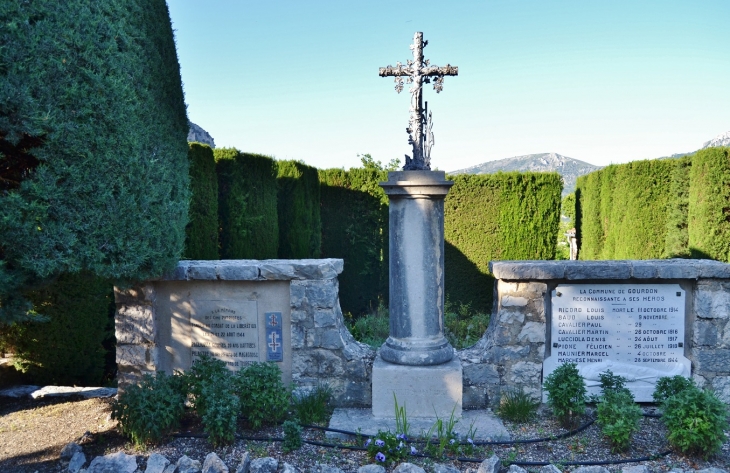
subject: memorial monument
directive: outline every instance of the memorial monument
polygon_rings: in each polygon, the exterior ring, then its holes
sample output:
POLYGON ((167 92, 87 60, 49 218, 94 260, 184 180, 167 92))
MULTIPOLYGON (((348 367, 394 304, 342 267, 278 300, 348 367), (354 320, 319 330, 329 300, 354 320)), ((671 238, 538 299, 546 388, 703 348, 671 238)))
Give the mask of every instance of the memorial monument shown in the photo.
POLYGON ((459 360, 454 358, 454 350, 444 335, 444 199, 453 183, 446 180, 444 171, 430 171, 430 153, 433 143, 431 114, 423 103, 423 85, 432 82, 437 93, 442 90, 444 77, 458 75, 458 68, 450 65, 443 67, 433 66, 424 58, 423 49, 427 44, 421 32, 416 32, 412 46, 413 60, 379 69, 380 77, 395 77, 396 91, 400 94, 405 83, 410 84, 411 101, 409 125, 407 129, 413 156, 406 155, 404 170, 388 173, 388 181, 380 184, 389 198, 390 312, 390 336, 380 349, 373 367, 373 416, 378 417, 393 417, 396 398, 400 405, 406 405, 409 417, 448 417, 453 411, 456 416, 461 416, 462 370, 459 360))

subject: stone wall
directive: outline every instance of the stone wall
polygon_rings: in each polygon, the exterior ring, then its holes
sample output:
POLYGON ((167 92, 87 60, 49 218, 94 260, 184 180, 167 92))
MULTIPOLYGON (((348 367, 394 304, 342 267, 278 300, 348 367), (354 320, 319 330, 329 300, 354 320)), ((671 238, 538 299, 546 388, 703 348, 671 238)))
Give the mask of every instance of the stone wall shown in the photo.
POLYGON ((730 265, 710 260, 675 260, 614 261, 514 261, 492 262, 489 267, 496 279, 493 311, 488 330, 474 347, 458 352, 464 367, 464 408, 497 407, 502 391, 521 388, 537 397, 541 395, 542 361, 547 353, 545 343, 549 320, 550 293, 557 285, 572 282, 619 283, 678 283, 687 289, 689 309, 686 314, 685 356, 691 360, 693 377, 700 386, 712 387, 723 402, 730 404, 730 265))
MULTIPOLYGON (((687 290, 688 304, 684 355, 691 360, 693 377, 699 385, 713 388, 724 402, 730 403, 730 265, 708 260, 659 260, 655 261, 541 261, 494 262, 489 266, 496 279, 493 311, 488 329, 478 343, 456 353, 463 366, 463 408, 471 409, 497 406, 503 392, 521 388, 538 398, 542 393, 542 362, 546 355, 546 339, 550 314, 550 293, 557 285, 573 282, 622 283, 678 283, 687 290)), ((355 341, 345 326, 339 304, 337 275, 342 271, 344 261, 337 259, 316 260, 218 261, 181 261, 173 274, 164 279, 124 290, 115 290, 117 307, 116 322, 118 376, 120 387, 137 380, 143 374, 166 368, 166 349, 156 297, 160 286, 170 281, 197 281, 256 282, 265 291, 268 283, 286 281, 289 285, 289 306, 291 313, 291 378, 295 387, 308 388, 324 381, 332 387, 337 405, 344 407, 366 407, 372 404, 371 372, 376 352, 366 345, 355 341)))
POLYGON ((375 353, 371 348, 354 340, 345 326, 339 304, 337 275, 343 270, 343 261, 339 259, 316 260, 267 260, 181 261, 173 274, 162 279, 126 289, 114 289, 117 308, 115 323, 116 327, 118 378, 120 388, 137 381, 144 374, 169 369, 169 346, 165 341, 169 336, 169 321, 162 320, 160 307, 164 304, 156 298, 162 286, 172 281, 257 282, 256 291, 265 292, 269 283, 289 281, 289 303, 291 314, 291 351, 292 381, 296 387, 307 388, 324 381, 332 388, 337 404, 343 406, 369 406, 371 401, 371 372, 375 353))

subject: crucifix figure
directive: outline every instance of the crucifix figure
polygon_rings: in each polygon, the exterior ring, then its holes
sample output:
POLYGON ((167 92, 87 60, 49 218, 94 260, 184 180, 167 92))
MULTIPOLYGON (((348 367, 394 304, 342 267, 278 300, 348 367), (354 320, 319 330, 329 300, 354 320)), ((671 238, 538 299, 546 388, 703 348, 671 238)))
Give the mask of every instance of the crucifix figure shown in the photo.
POLYGON ((443 81, 445 76, 458 76, 458 67, 447 64, 445 67, 431 66, 429 60, 424 60, 423 48, 428 45, 428 41, 423 41, 423 32, 415 32, 414 37, 414 43, 409 47, 413 52, 413 60, 408 60, 406 65, 397 62, 395 67, 389 65, 384 68, 379 68, 379 76, 384 77, 395 77, 395 90, 399 93, 403 90, 404 84, 403 77, 406 77, 406 83, 412 84, 410 89, 411 99, 409 126, 406 130, 409 135, 409 142, 412 146, 413 152, 413 157, 406 155, 406 160, 403 170, 430 170, 430 152, 433 142, 431 114, 427 111, 427 101, 424 108, 422 96, 422 87, 433 79, 434 89, 438 94, 443 88, 443 81))

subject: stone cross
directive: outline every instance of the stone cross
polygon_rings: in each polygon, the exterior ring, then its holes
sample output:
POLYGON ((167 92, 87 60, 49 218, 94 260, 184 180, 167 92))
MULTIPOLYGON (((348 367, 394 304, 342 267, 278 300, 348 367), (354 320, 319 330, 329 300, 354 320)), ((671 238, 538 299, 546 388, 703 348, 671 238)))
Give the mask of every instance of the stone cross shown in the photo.
POLYGON ((379 76, 384 77, 395 77, 395 90, 399 93, 403 90, 404 82, 403 77, 406 77, 406 83, 412 84, 410 89, 411 95, 411 100, 409 126, 406 130, 409 135, 409 142, 412 146, 413 152, 413 157, 406 155, 406 160, 403 170, 430 170, 430 151, 433 144, 433 139, 431 115, 423 105, 422 94, 422 87, 424 83, 429 84, 433 76, 434 89, 438 94, 443 88, 443 81, 445 76, 458 76, 458 67, 447 64, 445 67, 431 66, 429 60, 424 60, 423 50, 429 41, 423 41, 423 32, 415 32, 414 37, 414 43, 409 47, 413 52, 413 60, 408 60, 406 67, 398 61, 395 67, 389 65, 384 68, 379 68, 379 76))

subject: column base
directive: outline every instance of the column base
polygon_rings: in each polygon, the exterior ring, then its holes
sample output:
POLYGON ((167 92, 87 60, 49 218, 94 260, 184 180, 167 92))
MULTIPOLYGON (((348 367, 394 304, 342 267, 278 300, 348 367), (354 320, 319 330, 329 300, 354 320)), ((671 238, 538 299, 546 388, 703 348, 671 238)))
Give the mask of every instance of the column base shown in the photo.
POLYGON ((380 355, 384 361, 396 364, 414 366, 428 366, 439 365, 451 361, 454 356, 454 349, 444 336, 440 340, 418 339, 401 340, 390 336, 380 348, 380 355))
POLYGON ((375 418, 391 418, 395 416, 395 401, 406 408, 407 418, 439 418, 447 421, 453 412, 455 419, 462 416, 462 401, 463 375, 461 363, 458 358, 454 358, 449 362, 433 366, 411 366, 388 363, 378 355, 374 362, 372 374, 372 413, 375 418))

